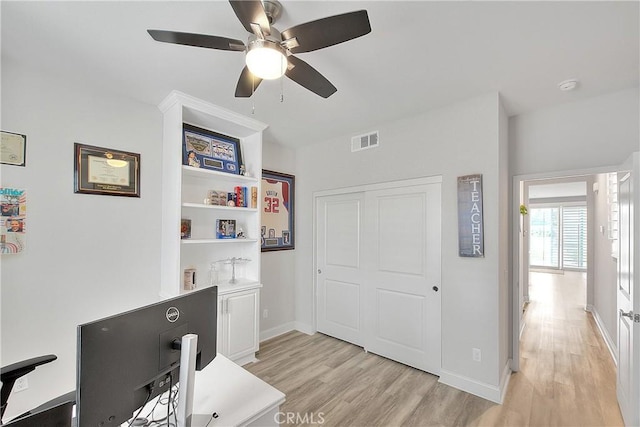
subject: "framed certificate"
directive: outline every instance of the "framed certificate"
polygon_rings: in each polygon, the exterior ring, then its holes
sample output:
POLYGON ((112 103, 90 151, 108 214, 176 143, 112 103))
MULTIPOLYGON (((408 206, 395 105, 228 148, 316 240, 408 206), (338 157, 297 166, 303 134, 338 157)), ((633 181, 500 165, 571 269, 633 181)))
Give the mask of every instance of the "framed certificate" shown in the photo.
POLYGON ((140 197, 140 154, 121 151, 75 143, 75 157, 74 168, 75 193, 110 195, 134 197, 140 197))
POLYGON ((240 140, 236 138, 193 126, 185 123, 183 126, 183 165, 200 168, 235 174, 241 174, 242 161, 240 140))
POLYGON ((1 131, 0 156, 0 163, 5 164, 19 166, 26 166, 26 135, 3 131, 1 131))
POLYGON ((261 252, 280 250, 289 250, 295 248, 294 241, 294 192, 295 176, 267 170, 262 170, 261 195, 261 204, 262 208, 261 217, 261 252))

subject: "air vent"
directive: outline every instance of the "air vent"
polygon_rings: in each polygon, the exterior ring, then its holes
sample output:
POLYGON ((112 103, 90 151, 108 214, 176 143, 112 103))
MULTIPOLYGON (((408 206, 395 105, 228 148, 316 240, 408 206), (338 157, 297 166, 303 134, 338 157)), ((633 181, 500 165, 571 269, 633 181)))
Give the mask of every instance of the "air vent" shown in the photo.
POLYGON ((379 146, 379 134, 377 130, 373 132, 369 133, 352 137, 351 144, 351 152, 359 151, 370 148, 374 148, 379 146))

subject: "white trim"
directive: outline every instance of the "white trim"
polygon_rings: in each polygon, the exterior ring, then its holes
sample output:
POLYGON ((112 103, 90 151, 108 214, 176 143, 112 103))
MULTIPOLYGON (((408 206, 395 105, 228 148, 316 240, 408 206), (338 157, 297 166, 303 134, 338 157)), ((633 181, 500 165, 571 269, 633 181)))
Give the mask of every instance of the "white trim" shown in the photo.
POLYGON ((519 339, 523 338, 522 337, 522 333, 523 335, 526 326, 526 322, 522 321, 524 322, 521 322, 521 327, 519 333, 519 339))
POLYGON ((308 335, 312 335, 316 333, 316 331, 314 327, 305 323, 297 321, 294 322, 295 328, 295 330, 304 333, 308 335))
POLYGON ((441 371, 439 382, 486 399, 499 404, 502 404, 505 392, 506 386, 508 383, 509 375, 505 375, 505 372, 512 373, 508 363, 505 367, 501 381, 499 386, 487 384, 443 369, 441 371))
POLYGON ((510 368, 512 364, 512 359, 509 359, 505 365, 502 374, 500 382, 500 391, 501 389, 500 402, 501 405, 504 401, 510 380, 512 372, 510 368))
POLYGON ((366 184, 357 186, 326 190, 317 191, 313 193, 314 200, 320 197, 371 191, 374 191, 397 188, 403 188, 413 186, 438 183, 442 183, 443 180, 441 175, 433 176, 419 178, 398 180, 379 183, 366 184))
POLYGON ((158 106, 161 112, 165 113, 173 106, 177 104, 190 109, 195 109, 210 115, 239 124, 256 132, 264 131, 269 126, 264 123, 237 113, 231 110, 212 104, 179 91, 173 89, 169 94, 158 106))
POLYGON ((591 312, 593 316, 597 326, 606 344, 613 361, 616 366, 618 365, 617 360, 617 344, 608 333, 600 316, 596 309, 592 307, 587 310, 591 312))
POLYGON ((295 322, 288 322, 276 327, 265 330, 260 332, 259 340, 262 342, 276 337, 292 331, 296 329, 295 326, 295 322))

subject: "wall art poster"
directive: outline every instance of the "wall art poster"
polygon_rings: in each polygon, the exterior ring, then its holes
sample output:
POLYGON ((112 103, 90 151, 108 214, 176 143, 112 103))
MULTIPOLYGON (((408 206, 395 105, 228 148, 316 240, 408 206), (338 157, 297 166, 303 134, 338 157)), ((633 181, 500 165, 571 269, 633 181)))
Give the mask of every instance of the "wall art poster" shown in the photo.
POLYGON ((482 180, 482 174, 476 174, 458 177, 458 226, 459 248, 459 256, 464 257, 484 257, 483 203, 482 180))
POLYGON ((295 176, 266 170, 262 170, 261 195, 260 202, 262 207, 261 222, 261 240, 262 244, 261 248, 263 252, 268 251, 294 249, 294 190, 295 176))
POLYGON ((0 187, 0 253, 5 254, 15 254, 25 250, 26 220, 26 190, 6 187, 0 187))

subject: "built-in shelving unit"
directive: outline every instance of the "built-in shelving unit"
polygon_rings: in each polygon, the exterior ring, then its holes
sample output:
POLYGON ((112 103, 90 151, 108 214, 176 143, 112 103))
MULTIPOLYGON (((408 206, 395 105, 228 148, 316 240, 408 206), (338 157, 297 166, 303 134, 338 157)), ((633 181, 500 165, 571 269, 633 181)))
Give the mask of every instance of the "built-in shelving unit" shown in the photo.
MULTIPOLYGON (((183 293, 183 273, 185 269, 196 269, 196 288, 210 285, 211 262, 234 257, 252 260, 236 268, 238 277, 260 284, 260 214, 259 205, 255 208, 234 207, 205 204, 210 191, 233 192, 236 186, 259 188, 262 165, 262 132, 267 126, 262 123, 174 90, 159 106, 164 115, 163 132, 163 169, 161 275, 161 296, 170 297, 183 293), (182 165, 182 136, 183 122, 239 139, 246 175, 240 175, 182 165), (231 239, 216 239, 216 221, 220 219, 234 219, 238 228, 244 232, 245 238, 231 239), (191 219, 191 239, 180 239, 180 219, 191 219)), ((217 273, 219 285, 225 285, 231 277, 230 269, 221 264, 217 273)))
POLYGON ((259 343, 260 261, 261 234, 260 229, 260 200, 257 200, 257 208, 218 206, 205 203, 210 191, 232 192, 236 186, 260 188, 262 164, 262 133, 267 126, 262 123, 174 90, 159 106, 163 114, 162 236, 161 247, 161 297, 171 297, 189 291, 182 288, 185 269, 196 269, 196 289, 215 284, 219 285, 218 318, 218 351, 240 364, 254 360, 259 343), (183 122, 239 139, 245 168, 248 175, 238 175, 182 165, 182 136, 183 122), (246 238, 216 239, 216 223, 217 219, 235 219, 238 228, 242 228, 246 238), (231 284, 232 268, 231 263, 217 262, 215 272, 211 272, 212 262, 240 258, 251 260, 235 265, 235 281, 231 284), (191 239, 180 239, 181 219, 191 219, 191 239))

